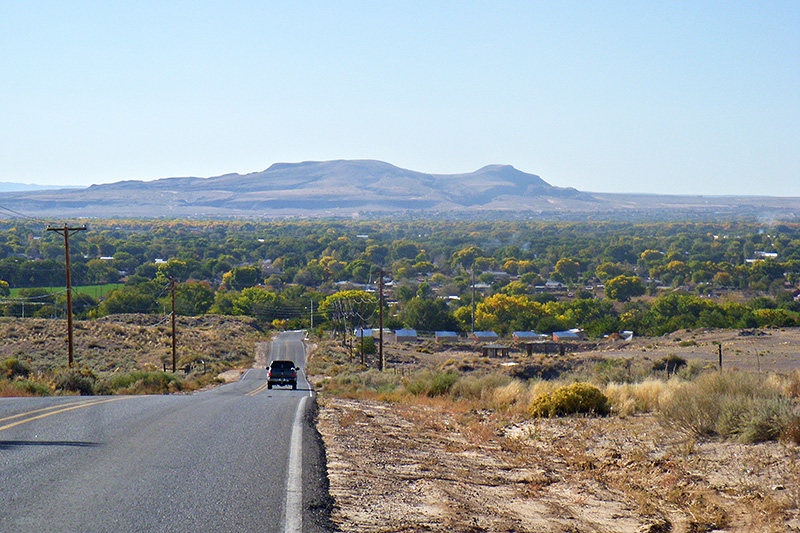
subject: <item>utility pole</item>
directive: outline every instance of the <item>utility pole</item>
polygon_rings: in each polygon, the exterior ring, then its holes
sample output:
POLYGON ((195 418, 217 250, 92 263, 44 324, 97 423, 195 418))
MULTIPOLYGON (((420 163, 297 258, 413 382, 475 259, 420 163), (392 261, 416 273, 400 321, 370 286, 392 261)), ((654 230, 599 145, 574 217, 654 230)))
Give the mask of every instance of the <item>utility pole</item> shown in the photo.
POLYGON ((175 291, 176 287, 175 278, 171 278, 171 303, 172 311, 171 315, 172 335, 171 343, 172 355, 172 372, 175 373, 176 371, 176 324, 175 301, 175 291))
POLYGON ((383 349, 383 315, 384 295, 383 291, 384 287, 384 273, 382 268, 379 273, 380 274, 379 291, 379 349, 380 371, 385 371, 385 361, 383 349))
POLYGON ((474 335, 475 329, 475 322, 476 304, 475 295, 476 297, 475 288, 475 270, 473 264, 472 273, 472 311, 471 330, 474 335))
POLYGON ((363 307, 364 303, 362 299, 359 305, 360 325, 360 332, 361 340, 360 345, 361 355, 360 359, 362 365, 365 365, 366 360, 364 350, 364 316, 363 307))
POLYGON ((314 330, 313 329, 314 325, 314 313, 313 302, 313 298, 310 298, 310 329, 314 330))
POLYGON ((74 357, 73 336, 72 297, 71 274, 69 244, 69 237, 79 231, 83 231, 87 229, 86 225, 79 227, 70 227, 66 224, 61 228, 47 226, 46 231, 54 231, 64 236, 65 246, 66 283, 67 307, 68 350, 68 367, 72 368, 74 357))

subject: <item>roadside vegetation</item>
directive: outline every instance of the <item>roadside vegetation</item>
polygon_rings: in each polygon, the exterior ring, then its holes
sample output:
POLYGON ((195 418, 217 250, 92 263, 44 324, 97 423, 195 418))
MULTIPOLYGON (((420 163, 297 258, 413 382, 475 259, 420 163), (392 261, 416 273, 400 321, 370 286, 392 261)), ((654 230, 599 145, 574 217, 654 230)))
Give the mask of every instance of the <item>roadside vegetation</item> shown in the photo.
POLYGON ((66 369, 66 323, 62 320, 0 318, 0 335, 5 341, 0 347, 0 396, 85 395, 110 394, 160 394, 191 391, 218 382, 217 377, 222 371, 252 365, 255 344, 267 338, 254 320, 246 317, 218 317, 192 318, 182 317, 177 320, 176 372, 172 373, 171 328, 147 315, 119 315, 91 321, 77 321, 75 325, 75 367, 66 369))
POLYGON ((216 372, 208 373, 191 373, 182 376, 168 372, 154 370, 129 372, 107 375, 99 377, 87 367, 61 370, 53 374, 44 372, 34 373, 15 359, 7 359, 0 364, 0 397, 44 396, 59 395, 79 395, 83 396, 124 394, 128 395, 145 394, 164 394, 193 391, 210 384, 223 382, 216 377, 216 372))
POLYGON ((611 416, 623 418, 641 414, 655 414, 662 424, 683 433, 689 438, 723 438, 745 443, 779 440, 800 444, 800 369, 787 375, 757 374, 735 371, 722 372, 698 368, 674 355, 632 368, 629 360, 600 359, 571 369, 552 363, 551 379, 520 379, 487 358, 467 356, 461 361, 449 360, 440 365, 419 364, 412 368, 382 372, 364 367, 353 360, 344 348, 335 343, 323 342, 309 362, 308 372, 324 394, 341 398, 374 400, 406 404, 434 403, 447 411, 492 412, 500 425, 510 424, 541 417, 580 416, 611 416))

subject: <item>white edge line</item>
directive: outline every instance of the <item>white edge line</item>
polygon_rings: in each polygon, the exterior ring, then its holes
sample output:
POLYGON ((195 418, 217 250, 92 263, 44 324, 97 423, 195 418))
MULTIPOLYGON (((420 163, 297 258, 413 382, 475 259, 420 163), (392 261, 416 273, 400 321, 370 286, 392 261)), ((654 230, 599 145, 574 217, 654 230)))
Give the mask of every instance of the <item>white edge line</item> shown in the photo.
POLYGON ((285 525, 284 531, 288 533, 302 532, 302 443, 304 406, 306 401, 310 396, 303 396, 297 406, 293 423, 290 447, 286 488, 285 525))

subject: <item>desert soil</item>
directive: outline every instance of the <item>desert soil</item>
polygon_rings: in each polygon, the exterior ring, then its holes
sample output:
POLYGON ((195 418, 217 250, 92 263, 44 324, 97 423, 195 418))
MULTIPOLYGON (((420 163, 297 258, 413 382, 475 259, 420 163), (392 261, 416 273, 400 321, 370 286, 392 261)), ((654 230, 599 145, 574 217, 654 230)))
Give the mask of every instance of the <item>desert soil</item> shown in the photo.
MULTIPOLYGON (((326 447, 331 494, 334 500, 333 521, 344 532, 440 531, 457 532, 502 531, 537 532, 683 532, 724 531, 771 532, 800 531, 800 448, 780 441, 750 445, 714 440, 699 441, 661 426, 654 414, 628 417, 544 419, 511 423, 497 413, 462 410, 456 404, 427 399, 411 405, 322 397, 317 425, 326 447)), ((703 364, 713 364, 718 358, 716 342, 723 342, 725 364, 743 369, 782 370, 798 367, 800 330, 771 330, 764 332, 682 332, 658 339, 639 339, 623 345, 608 345, 591 352, 591 356, 657 358, 674 353, 703 364)))

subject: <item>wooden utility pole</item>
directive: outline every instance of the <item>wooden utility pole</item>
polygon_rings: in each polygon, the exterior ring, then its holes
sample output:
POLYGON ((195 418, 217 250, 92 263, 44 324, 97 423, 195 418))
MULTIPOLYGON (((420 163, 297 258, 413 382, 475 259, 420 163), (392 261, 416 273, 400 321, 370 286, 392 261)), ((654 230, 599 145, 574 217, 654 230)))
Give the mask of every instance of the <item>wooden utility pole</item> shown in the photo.
POLYGON ((172 311, 171 315, 172 335, 171 343, 172 355, 172 372, 175 373, 176 371, 176 324, 175 301, 175 289, 176 287, 175 278, 171 278, 171 303, 172 311))
POLYGON ((365 366, 366 360, 364 349, 364 313, 363 308, 364 304, 363 300, 359 303, 360 325, 360 352, 361 350, 360 363, 365 366))
POLYGON ((383 312, 384 296, 383 292, 384 284, 384 273, 382 268, 379 273, 380 274, 379 291, 379 349, 380 371, 385 371, 385 361, 383 349, 383 312))
POLYGON ((473 334, 475 331, 475 315, 476 311, 475 288, 475 273, 474 266, 473 264, 472 273, 472 310, 471 329, 473 334))
POLYGON ((70 227, 66 224, 61 228, 47 226, 46 231, 54 231, 64 236, 65 246, 66 283, 67 307, 68 350, 68 367, 72 367, 74 359, 72 303, 71 269, 70 264, 69 237, 79 231, 83 231, 87 229, 86 225, 79 227, 70 227))

